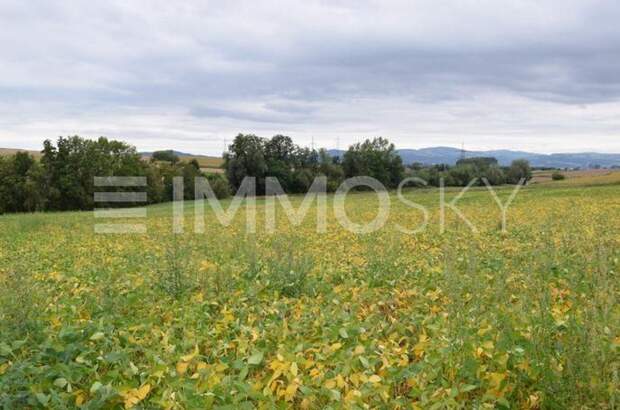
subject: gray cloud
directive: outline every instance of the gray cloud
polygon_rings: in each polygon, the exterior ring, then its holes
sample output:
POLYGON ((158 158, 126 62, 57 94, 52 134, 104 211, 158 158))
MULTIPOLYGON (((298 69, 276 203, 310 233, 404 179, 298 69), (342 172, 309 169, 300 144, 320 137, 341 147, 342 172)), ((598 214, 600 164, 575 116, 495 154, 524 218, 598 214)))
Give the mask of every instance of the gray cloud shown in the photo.
POLYGON ((473 148, 510 148, 550 151, 589 149, 620 151, 618 132, 620 108, 620 4, 611 0, 586 2, 574 0, 537 2, 526 0, 501 4, 495 1, 396 1, 278 2, 274 1, 188 2, 178 5, 165 1, 59 2, 4 0, 0 6, 0 40, 4 45, 0 63, 0 146, 38 147, 43 138, 79 133, 124 138, 144 149, 172 147, 210 153, 221 152, 223 140, 239 132, 289 133, 302 144, 315 137, 329 147, 376 135, 390 136, 399 146, 459 145, 464 140, 473 148))

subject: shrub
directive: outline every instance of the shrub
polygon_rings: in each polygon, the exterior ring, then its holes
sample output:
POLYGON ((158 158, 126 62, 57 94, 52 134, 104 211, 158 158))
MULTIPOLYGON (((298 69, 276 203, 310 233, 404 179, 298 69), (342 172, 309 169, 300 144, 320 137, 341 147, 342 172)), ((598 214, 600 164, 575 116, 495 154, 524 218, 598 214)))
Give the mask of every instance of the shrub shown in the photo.
POLYGON ((511 184, 518 184, 522 179, 526 184, 532 177, 532 171, 530 166, 529 161, 521 159, 513 161, 508 169, 506 177, 507 182, 511 184))
POLYGON ((552 180, 554 181, 558 181, 566 179, 566 176, 563 174, 559 172, 554 172, 552 175, 552 180))
POLYGON ((214 193, 218 199, 224 199, 230 197, 231 193, 230 186, 227 179, 225 175, 221 174, 207 174, 207 179, 214 193))

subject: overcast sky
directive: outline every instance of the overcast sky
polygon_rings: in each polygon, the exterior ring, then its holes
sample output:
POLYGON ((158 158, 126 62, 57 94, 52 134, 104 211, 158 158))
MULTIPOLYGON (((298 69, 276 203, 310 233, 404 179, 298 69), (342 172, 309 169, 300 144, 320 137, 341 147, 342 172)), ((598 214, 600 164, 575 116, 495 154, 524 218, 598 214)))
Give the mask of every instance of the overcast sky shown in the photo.
POLYGON ((489 1, 219 1, 42 1, 0 0, 0 147, 39 149, 43 140, 61 135, 104 136, 128 141, 141 150, 172 148, 193 153, 218 154, 238 132, 269 136, 279 133, 290 135, 297 143, 335 148, 369 137, 386 136, 402 149, 443 145, 476 149, 508 148, 541 152, 599 151, 620 152, 620 4, 617 0, 489 1))

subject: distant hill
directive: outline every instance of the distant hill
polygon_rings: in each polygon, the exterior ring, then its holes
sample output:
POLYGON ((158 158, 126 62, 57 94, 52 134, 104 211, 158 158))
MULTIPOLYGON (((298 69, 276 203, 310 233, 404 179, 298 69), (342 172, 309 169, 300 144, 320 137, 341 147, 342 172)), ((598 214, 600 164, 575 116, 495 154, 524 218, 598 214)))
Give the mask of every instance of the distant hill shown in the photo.
MULTIPOLYGON (((491 150, 487 151, 465 151, 465 157, 495 157, 501 165, 509 165, 514 159, 527 159, 535 167, 564 168, 590 168, 596 165, 603 167, 620 166, 620 154, 584 153, 572 153, 540 154, 521 151, 503 150, 491 150)), ((449 147, 433 147, 418 149, 404 149, 396 150, 406 165, 416 162, 427 164, 445 164, 454 165, 462 155, 461 149, 449 147)), ((331 156, 342 156, 345 151, 341 150, 328 150, 331 156)))
MULTIPOLYGON (((608 154, 588 152, 584 153, 567 153, 539 154, 522 151, 502 150, 491 150, 487 151, 465 151, 465 157, 495 157, 501 165, 509 165, 514 159, 526 159, 535 167, 562 168, 591 168, 597 165, 604 167, 620 166, 620 154, 608 154)), ((451 147, 431 147, 419 149, 402 149, 397 151, 402 158, 404 163, 408 165, 415 162, 426 164, 445 164, 454 165, 462 154, 460 149, 451 147)), ((216 172, 220 172, 224 159, 220 157, 192 154, 174 150, 174 153, 184 161, 197 160, 202 168, 216 172)), ((41 152, 6 148, 0 148, 0 155, 9 155, 19 151, 26 151, 38 158, 41 152)), ((332 149, 327 151, 333 156, 342 156, 345 151, 332 149)), ((153 152, 139 152, 145 158, 149 158, 153 152)))
MULTIPOLYGON (((201 157, 204 155, 196 155, 179 151, 173 150, 163 150, 166 151, 171 151, 176 155, 180 157, 185 157, 189 156, 194 157, 201 157)), ((149 157, 152 156, 153 152, 139 152, 139 154, 145 157, 149 157)))

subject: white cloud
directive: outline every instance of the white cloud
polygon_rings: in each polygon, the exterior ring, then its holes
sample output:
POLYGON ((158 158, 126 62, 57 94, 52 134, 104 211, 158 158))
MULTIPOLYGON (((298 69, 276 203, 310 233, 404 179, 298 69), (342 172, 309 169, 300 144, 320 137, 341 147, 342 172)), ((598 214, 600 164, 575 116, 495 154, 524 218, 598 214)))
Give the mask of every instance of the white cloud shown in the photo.
POLYGON ((314 136, 317 144, 334 147, 338 138, 342 147, 361 138, 384 135, 401 147, 459 145, 463 139, 469 148, 513 148, 544 152, 578 150, 619 151, 620 65, 620 5, 612 1, 520 1, 501 4, 495 1, 386 1, 204 2, 125 1, 105 2, 24 2, 5 0, 0 5, 0 40, 4 45, 0 61, 0 146, 38 148, 42 139, 71 134, 122 138, 145 150, 168 147, 216 155, 237 132, 255 132, 265 136, 285 132, 304 145, 314 136))

